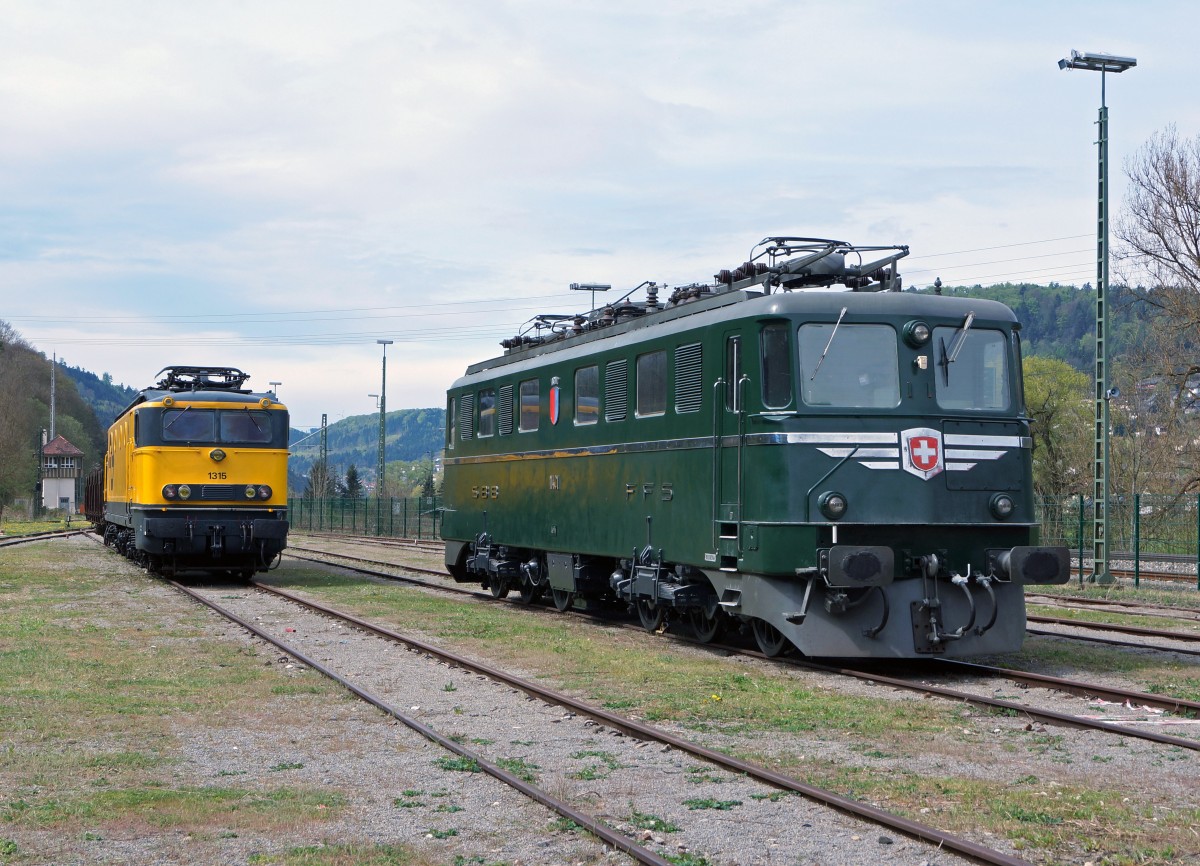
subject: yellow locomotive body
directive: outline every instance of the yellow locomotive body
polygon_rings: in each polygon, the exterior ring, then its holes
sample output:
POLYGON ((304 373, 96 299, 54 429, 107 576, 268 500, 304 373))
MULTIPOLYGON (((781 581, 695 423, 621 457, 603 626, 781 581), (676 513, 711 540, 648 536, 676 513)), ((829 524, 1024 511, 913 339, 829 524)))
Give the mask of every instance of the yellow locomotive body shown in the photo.
POLYGON ((100 477, 89 484, 102 502, 89 502, 89 513, 102 529, 106 542, 156 572, 170 575, 183 570, 229 571, 245 577, 267 569, 287 543, 287 446, 289 426, 287 409, 270 394, 255 393, 239 387, 249 376, 231 368, 171 367, 156 387, 145 389, 108 430, 108 451, 100 477))

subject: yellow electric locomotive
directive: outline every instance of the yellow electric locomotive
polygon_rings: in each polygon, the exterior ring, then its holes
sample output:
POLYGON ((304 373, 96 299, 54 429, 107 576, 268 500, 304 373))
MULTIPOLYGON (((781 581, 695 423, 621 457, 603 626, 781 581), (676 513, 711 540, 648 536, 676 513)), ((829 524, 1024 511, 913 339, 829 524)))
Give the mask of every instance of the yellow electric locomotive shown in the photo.
POLYGON ((269 568, 285 546, 288 528, 286 498, 289 419, 287 409, 270 394, 241 389, 249 376, 236 368, 176 366, 164 368, 156 385, 143 391, 110 427, 104 467, 89 480, 86 509, 107 543, 154 572, 169 576, 181 571, 196 570, 234 574, 246 579, 269 568))

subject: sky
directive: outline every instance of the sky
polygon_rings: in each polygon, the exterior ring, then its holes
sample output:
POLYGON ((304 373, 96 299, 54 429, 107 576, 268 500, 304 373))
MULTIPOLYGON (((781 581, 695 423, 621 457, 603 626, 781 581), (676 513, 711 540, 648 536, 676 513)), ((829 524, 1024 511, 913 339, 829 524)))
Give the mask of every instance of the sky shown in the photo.
POLYGON ((704 280, 745 260, 754 244, 770 234, 830 237, 859 244, 908 244, 913 253, 900 264, 906 285, 1094 281, 1097 176, 1095 139, 1102 76, 1056 66, 1073 49, 1137 57, 1137 68, 1107 77, 1113 217, 1120 213, 1124 162, 1156 132, 1174 123, 1182 139, 1200 135, 1199 76, 1193 58, 1200 7, 1193 2, 890 0, 742 0, 738 2, 531 0, 173 2, 0 0, 0 316, 43 353, 141 389, 168 365, 227 365, 246 370, 255 389, 275 388, 299 428, 375 411, 386 338, 388 410, 444 405, 444 391, 470 363, 502 353, 498 343, 537 313, 586 311, 592 298, 567 288, 572 281, 609 283, 615 296, 647 279, 675 286, 704 280))

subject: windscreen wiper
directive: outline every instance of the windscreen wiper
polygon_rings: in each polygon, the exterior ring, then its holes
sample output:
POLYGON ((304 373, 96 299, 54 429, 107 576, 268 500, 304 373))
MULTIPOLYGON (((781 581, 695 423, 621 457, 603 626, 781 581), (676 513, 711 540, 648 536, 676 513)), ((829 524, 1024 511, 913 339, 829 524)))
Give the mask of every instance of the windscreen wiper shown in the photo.
POLYGON ((164 428, 164 430, 169 430, 186 412, 193 407, 189 405, 183 408, 164 428))
POLYGON ((949 365, 955 361, 962 349, 969 330, 972 326, 975 315, 973 311, 968 313, 960 329, 955 336, 953 346, 948 354, 944 338, 939 338, 941 357, 939 364, 943 371, 944 384, 948 386, 949 380, 949 365))
POLYGON ((830 336, 811 377, 810 381, 814 380, 823 363, 842 320, 847 313, 848 307, 843 307, 835 324, 830 336))

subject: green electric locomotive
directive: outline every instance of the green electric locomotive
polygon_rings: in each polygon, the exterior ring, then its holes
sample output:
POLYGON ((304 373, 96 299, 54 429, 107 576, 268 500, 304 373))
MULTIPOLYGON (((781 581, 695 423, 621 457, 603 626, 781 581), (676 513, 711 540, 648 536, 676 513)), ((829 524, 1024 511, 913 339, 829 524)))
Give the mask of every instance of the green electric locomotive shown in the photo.
POLYGON ((762 652, 774 656, 795 647, 808 656, 871 657, 959 656, 1017 650, 1025 633, 1024 584, 1064 583, 1070 574, 1067 549, 1041 545, 1032 496, 1030 431, 1022 395, 1019 325, 1010 309, 993 301, 902 292, 896 265, 908 247, 860 247, 825 239, 771 237, 756 245, 749 262, 706 283, 667 289, 645 282, 645 300, 624 299, 584 315, 537 317, 525 332, 505 342, 504 355, 473 365, 448 391, 443 535, 447 568, 457 581, 478 581, 500 598, 515 590, 526 603, 548 593, 560 610, 580 603, 627 602, 650 631, 681 620, 707 642, 730 626, 749 626, 762 652))

